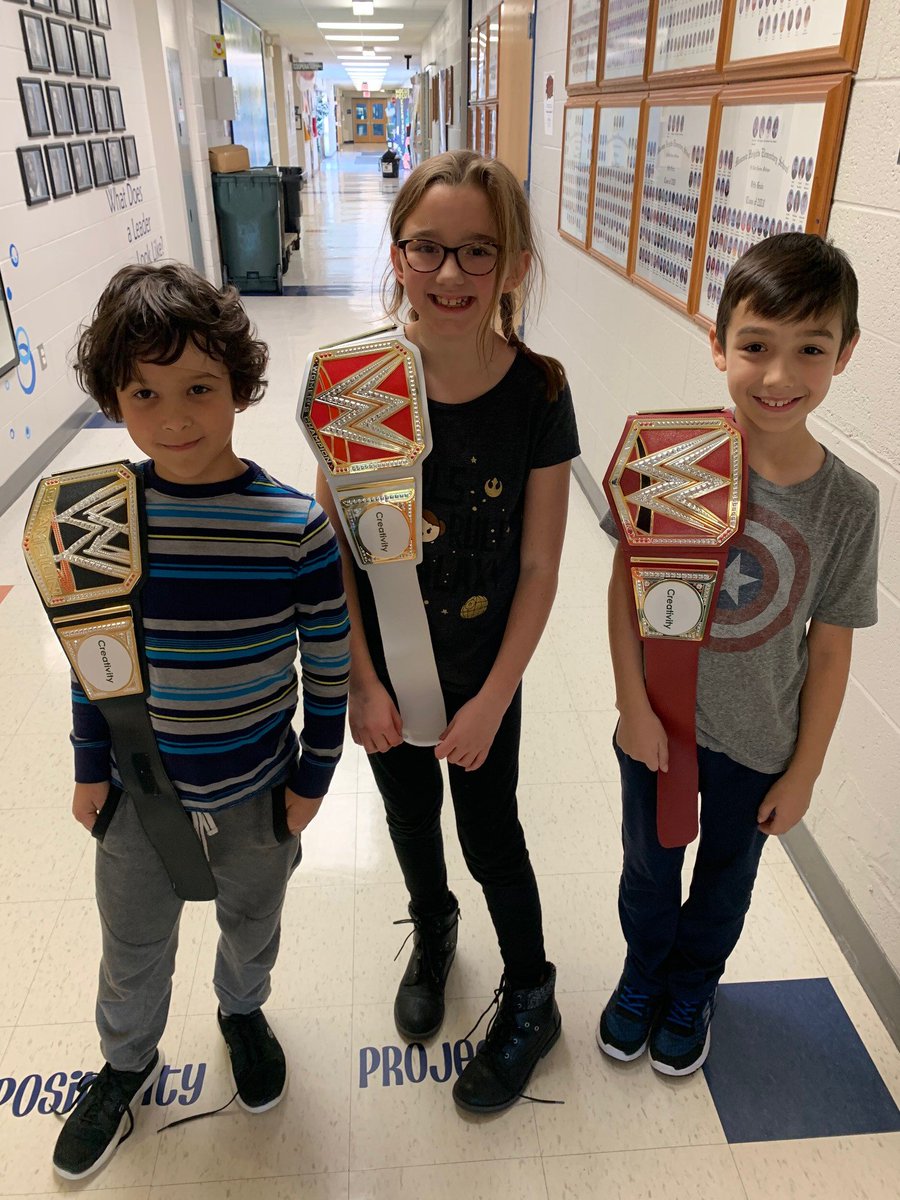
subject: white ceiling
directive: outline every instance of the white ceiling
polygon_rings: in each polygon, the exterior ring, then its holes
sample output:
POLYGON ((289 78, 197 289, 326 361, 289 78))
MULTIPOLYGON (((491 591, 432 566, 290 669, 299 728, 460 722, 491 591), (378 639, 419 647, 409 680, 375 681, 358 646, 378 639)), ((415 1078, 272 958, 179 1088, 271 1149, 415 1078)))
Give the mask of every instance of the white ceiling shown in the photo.
POLYGON ((407 85, 411 73, 421 69, 420 51, 423 41, 445 8, 448 0, 375 0, 375 11, 372 17, 357 18, 352 15, 351 0, 233 0, 233 5, 268 32, 275 34, 297 59, 323 61, 325 78, 331 83, 350 88, 354 85, 336 55, 352 52, 361 45, 378 48, 378 57, 391 56, 383 86, 407 85), (404 29, 383 32, 400 38, 398 42, 378 42, 376 32, 363 33, 357 42, 327 41, 324 34, 353 34, 352 30, 319 30, 316 24, 320 22, 353 22, 364 27, 367 22, 403 23, 404 29), (405 54, 412 55, 410 69, 406 67, 405 54))

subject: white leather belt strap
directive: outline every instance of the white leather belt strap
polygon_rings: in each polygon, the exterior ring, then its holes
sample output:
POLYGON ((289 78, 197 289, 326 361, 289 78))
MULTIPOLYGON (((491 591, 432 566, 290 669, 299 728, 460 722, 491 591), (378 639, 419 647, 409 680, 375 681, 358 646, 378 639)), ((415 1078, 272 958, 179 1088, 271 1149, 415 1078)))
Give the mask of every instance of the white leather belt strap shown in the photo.
POLYGON ((308 356, 296 418, 325 473, 346 538, 359 567, 367 573, 373 590, 387 669, 398 701, 405 742, 424 746, 435 745, 446 726, 446 714, 415 565, 422 561, 421 511, 422 462, 432 448, 422 365, 417 348, 394 327, 367 337, 321 348, 308 356))

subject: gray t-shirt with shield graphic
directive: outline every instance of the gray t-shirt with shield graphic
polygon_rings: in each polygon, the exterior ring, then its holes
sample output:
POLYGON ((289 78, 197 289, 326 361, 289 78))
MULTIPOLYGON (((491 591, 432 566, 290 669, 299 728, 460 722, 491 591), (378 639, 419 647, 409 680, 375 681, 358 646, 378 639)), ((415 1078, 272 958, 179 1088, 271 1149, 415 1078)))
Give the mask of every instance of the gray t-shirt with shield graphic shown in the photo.
MULTIPOLYGON (((698 743, 761 772, 776 773, 786 769, 794 752, 799 724, 799 697, 807 672, 807 627, 810 620, 859 629, 877 621, 878 492, 874 485, 826 449, 824 464, 812 477, 796 485, 779 486, 750 471, 746 520, 742 535, 731 544, 709 641, 700 651, 696 718, 698 743)), ((611 533, 612 517, 607 513, 602 526, 611 533)))

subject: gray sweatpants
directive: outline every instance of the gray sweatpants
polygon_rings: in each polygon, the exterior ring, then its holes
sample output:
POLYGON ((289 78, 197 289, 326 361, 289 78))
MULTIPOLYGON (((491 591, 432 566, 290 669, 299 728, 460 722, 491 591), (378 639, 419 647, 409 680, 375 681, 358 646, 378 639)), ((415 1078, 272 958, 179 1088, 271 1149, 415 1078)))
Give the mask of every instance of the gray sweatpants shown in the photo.
MULTIPOLYGON (((116 1070, 141 1071, 152 1058, 167 1022, 183 901, 176 896, 162 863, 147 839, 128 794, 124 794, 96 855, 96 894, 102 930, 102 949, 96 1015, 103 1056, 116 1070)), ((219 891, 215 904, 220 933, 213 982, 221 1010, 227 1014, 249 1013, 263 1004, 270 994, 270 974, 279 949, 282 910, 287 884, 301 857, 300 838, 291 835, 280 844, 274 834, 272 791, 267 791, 214 817, 218 832, 207 838, 208 857, 219 891)))

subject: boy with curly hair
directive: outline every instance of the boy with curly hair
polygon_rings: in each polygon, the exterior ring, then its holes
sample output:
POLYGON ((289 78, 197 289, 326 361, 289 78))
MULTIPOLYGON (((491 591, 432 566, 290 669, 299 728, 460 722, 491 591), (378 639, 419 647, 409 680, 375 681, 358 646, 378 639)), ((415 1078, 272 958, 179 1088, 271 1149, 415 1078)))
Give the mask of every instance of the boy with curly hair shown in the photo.
MULTIPOLYGON (((348 675, 348 626, 338 549, 327 516, 311 497, 279 482, 262 468, 237 456, 231 444, 235 415, 262 398, 268 357, 232 287, 221 291, 185 265, 127 266, 112 277, 77 345, 76 371, 79 382, 109 418, 122 422, 148 460, 134 468, 142 475, 149 551, 141 605, 149 690, 149 715, 165 768, 202 841, 218 891, 216 910, 220 933, 214 976, 220 1028, 229 1052, 238 1102, 252 1113, 278 1104, 288 1084, 284 1053, 262 1012, 279 946, 281 913, 289 878, 301 859, 300 834, 318 812, 342 750, 348 675), (291 724, 298 703, 297 642, 302 666, 303 723, 299 740, 291 724)), ((79 1179, 103 1167, 134 1126, 131 1107, 162 1070, 159 1042, 167 1021, 182 904, 144 831, 131 798, 121 785, 106 719, 73 677, 74 817, 97 837, 96 892, 103 942, 96 1015, 105 1066, 85 1086, 56 1143, 53 1166, 64 1179, 79 1179)))

